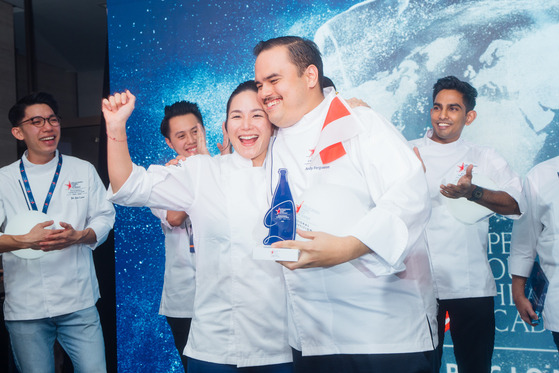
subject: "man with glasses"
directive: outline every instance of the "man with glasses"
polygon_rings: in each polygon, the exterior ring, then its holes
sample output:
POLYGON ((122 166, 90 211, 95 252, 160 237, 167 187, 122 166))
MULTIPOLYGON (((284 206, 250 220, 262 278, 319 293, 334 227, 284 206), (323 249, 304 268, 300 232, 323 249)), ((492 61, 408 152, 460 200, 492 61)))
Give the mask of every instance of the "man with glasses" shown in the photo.
POLYGON ((9 110, 9 119, 13 126, 12 133, 15 138, 24 142, 28 148, 20 160, 0 169, 0 232, 0 251, 3 261, 6 298, 4 303, 5 323, 10 335, 16 363, 20 372, 54 372, 53 344, 56 338, 70 357, 77 372, 106 372, 103 336, 95 303, 99 298, 99 290, 91 252, 105 240, 113 225, 115 214, 114 207, 105 199, 105 188, 93 166, 88 162, 69 156, 61 155, 56 148, 60 139, 60 120, 57 103, 49 93, 36 93, 22 98, 9 110), (9 223, 18 221, 19 228, 29 224, 26 234, 13 233, 9 223), (30 223, 36 218, 45 222, 30 223))

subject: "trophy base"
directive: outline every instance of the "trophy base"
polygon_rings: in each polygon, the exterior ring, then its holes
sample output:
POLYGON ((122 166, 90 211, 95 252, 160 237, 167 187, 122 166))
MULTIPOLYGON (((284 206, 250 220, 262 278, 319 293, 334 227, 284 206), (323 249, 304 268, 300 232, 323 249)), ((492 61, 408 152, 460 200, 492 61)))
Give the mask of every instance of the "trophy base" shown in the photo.
POLYGON ((261 246, 253 249, 253 260, 270 260, 279 261, 294 262, 298 261, 299 257, 300 251, 296 249, 280 248, 275 248, 268 246, 261 246))

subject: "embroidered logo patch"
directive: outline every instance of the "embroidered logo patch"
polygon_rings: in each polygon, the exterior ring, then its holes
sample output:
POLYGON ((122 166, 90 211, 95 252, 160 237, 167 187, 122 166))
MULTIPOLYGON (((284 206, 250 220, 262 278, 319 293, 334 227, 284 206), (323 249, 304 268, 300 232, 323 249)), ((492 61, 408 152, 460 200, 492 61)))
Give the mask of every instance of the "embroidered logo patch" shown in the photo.
POLYGON ((65 184, 66 190, 66 195, 72 200, 84 199, 87 195, 87 186, 86 186, 84 181, 69 181, 65 184))

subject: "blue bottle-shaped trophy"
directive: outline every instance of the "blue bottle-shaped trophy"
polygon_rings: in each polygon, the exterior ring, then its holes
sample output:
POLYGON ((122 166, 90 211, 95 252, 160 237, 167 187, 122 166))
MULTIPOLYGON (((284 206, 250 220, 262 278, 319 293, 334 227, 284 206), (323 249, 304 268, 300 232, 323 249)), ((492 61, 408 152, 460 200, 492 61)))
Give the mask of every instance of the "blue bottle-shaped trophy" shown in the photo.
POLYGON ((264 218, 264 225, 269 228, 269 234, 263 241, 263 245, 269 245, 275 242, 286 240, 294 240, 296 232, 296 215, 295 206, 287 179, 287 169, 282 168, 278 170, 280 177, 274 193, 270 209, 264 218))

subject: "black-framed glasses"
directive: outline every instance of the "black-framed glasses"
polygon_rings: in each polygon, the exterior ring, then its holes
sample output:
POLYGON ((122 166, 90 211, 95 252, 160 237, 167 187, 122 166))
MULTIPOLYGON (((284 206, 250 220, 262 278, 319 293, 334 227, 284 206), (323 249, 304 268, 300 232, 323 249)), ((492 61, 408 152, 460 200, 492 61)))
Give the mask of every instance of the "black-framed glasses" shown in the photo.
POLYGON ((19 125, 21 125, 28 122, 34 126, 39 128, 44 126, 47 121, 48 121, 51 126, 56 127, 60 126, 60 117, 55 115, 51 115, 51 116, 47 118, 40 116, 33 117, 27 120, 20 122, 19 125))

